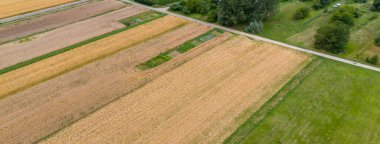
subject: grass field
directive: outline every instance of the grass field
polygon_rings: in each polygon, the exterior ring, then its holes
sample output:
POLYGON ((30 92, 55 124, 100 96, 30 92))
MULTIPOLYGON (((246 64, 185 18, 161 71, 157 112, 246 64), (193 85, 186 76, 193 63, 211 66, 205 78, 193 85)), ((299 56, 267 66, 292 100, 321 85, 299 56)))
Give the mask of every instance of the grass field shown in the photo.
POLYGON ((7 73, 0 75, 0 92, 0 99, 14 92, 32 85, 37 84, 47 79, 51 78, 97 59, 113 54, 123 49, 158 35, 172 29, 187 23, 187 21, 171 16, 166 16, 151 22, 117 34, 92 42, 74 49, 68 49, 71 50, 58 55, 53 54, 53 57, 45 58, 44 56, 42 60, 31 64, 26 67, 23 67, 7 73), (144 33, 150 33, 148 35, 144 33))
POLYGON ((25 13, 37 10, 54 6, 70 2, 75 1, 73 0, 47 0, 49 1, 43 0, 1 0, 0 3, 0 18, 4 18, 8 17, 25 13))
MULTIPOLYGON (((380 74, 376 72, 359 68, 349 65, 324 59, 317 58, 321 61, 318 67, 313 71, 304 79, 300 81, 294 89, 289 91, 283 100, 273 109, 268 112, 265 118, 256 125, 251 126, 252 131, 247 137, 243 136, 244 143, 350 143, 354 144, 359 143, 377 143, 380 139, 380 111, 378 108, 380 101, 380 74)), ((291 83, 286 85, 292 85, 291 83)))

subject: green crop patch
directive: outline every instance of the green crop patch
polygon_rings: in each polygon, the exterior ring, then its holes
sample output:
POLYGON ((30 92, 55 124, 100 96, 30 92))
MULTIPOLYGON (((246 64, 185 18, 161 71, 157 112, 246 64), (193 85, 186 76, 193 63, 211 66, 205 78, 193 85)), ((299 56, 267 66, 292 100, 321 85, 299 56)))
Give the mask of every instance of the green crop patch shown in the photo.
POLYGON ((186 42, 175 48, 167 51, 143 63, 136 66, 138 68, 142 70, 147 70, 158 66, 170 60, 179 54, 182 54, 201 44, 206 42, 224 33, 224 31, 220 29, 213 29, 204 34, 186 42))

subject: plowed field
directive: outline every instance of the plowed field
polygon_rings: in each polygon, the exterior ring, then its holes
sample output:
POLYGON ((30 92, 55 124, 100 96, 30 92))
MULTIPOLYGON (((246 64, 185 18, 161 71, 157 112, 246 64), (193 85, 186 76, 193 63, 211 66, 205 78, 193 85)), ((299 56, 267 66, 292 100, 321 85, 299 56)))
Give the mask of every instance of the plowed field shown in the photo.
POLYGON ((0 75, 0 98, 15 92, 34 85, 46 80, 64 73, 84 65, 90 62, 115 53, 125 48, 142 42, 150 38, 152 38, 168 31, 188 23, 188 21, 171 16, 167 16, 151 22, 106 38, 96 41, 64 53, 46 59, 22 68, 0 75))

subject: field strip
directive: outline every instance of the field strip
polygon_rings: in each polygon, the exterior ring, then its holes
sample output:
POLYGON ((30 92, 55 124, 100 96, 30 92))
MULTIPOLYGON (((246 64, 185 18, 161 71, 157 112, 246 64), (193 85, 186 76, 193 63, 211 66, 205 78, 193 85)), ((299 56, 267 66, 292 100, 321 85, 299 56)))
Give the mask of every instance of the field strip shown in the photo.
POLYGON ((273 96, 264 104, 252 115, 240 126, 226 139, 225 139, 223 143, 228 144, 236 144, 244 142, 244 138, 247 138, 250 133, 251 132, 252 132, 256 125, 262 121, 265 118, 266 114, 270 113, 277 104, 281 102, 288 93, 299 85, 301 81, 308 77, 310 73, 311 73, 315 70, 314 69, 318 67, 320 63, 320 59, 315 59, 311 62, 295 76, 285 85, 273 96))
POLYGON ((306 55, 270 44, 261 43, 239 36, 219 45, 156 79, 137 90, 101 109, 89 116, 75 123, 44 142, 49 143, 127 143, 220 143, 242 123, 235 122, 235 118, 249 107, 273 94, 303 67, 302 63, 311 59, 306 55))
POLYGON ((183 25, 189 21, 170 16, 166 16, 164 17, 146 24, 141 25, 137 27, 103 39, 94 42, 52 57, 43 60, 32 64, 27 67, 20 68, 8 73, 0 75, 0 98, 30 86, 40 83, 40 82, 56 76, 86 64, 95 60, 112 54, 123 49, 136 44, 165 32, 169 30, 183 25), (148 35, 144 33, 150 33, 148 35))
POLYGON ((136 14, 147 11, 147 9, 136 6, 131 6, 107 14, 96 17, 83 21, 73 24, 69 25, 44 33, 34 36, 31 41, 20 43, 17 42, 0 45, 0 70, 34 58, 75 44, 98 36, 104 34, 120 29, 126 26, 118 22, 118 20, 135 15, 136 14))
MULTIPOLYGON (((55 6, 71 2, 75 1, 73 0, 48 0, 50 1, 42 0, 3 0, 1 1, 0 2, 0 19, 6 18, 8 17, 26 13, 29 12, 38 10, 55 6)), ((1 21, 2 23, 5 21, 1 21)))
POLYGON ((125 5, 124 3, 114 0, 102 0, 104 1, 99 1, 87 3, 76 7, 62 10, 57 12, 26 20, 0 27, 0 44, 8 42, 17 38, 20 38, 28 36, 32 36, 37 33, 41 33, 45 31, 54 29, 60 27, 87 19, 102 14, 124 7, 125 5))
MULTIPOLYGON (((153 57, 158 54, 196 37, 204 33, 210 29, 209 27, 194 23, 192 23, 173 30, 139 44, 123 50, 115 54, 98 61, 89 64, 64 74, 21 92, 1 100, 0 103, 0 129, 0 143, 8 143, 33 142, 67 126, 90 113, 148 82, 170 69, 162 67, 163 69, 156 69, 147 73, 142 73, 135 71, 135 65, 153 57)), ((222 38, 212 43, 222 42, 225 38, 222 38)))

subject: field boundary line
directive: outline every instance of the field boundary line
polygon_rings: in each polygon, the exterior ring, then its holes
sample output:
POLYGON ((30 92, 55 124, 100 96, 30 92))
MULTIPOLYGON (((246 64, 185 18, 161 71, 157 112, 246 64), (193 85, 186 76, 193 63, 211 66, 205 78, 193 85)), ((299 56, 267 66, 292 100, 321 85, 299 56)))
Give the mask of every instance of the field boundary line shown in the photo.
POLYGON ((314 72, 322 62, 321 58, 315 57, 317 58, 314 58, 299 72, 289 81, 281 88, 269 99, 242 124, 237 128, 234 130, 235 131, 222 142, 225 144, 237 144, 243 142, 256 127, 259 123, 261 123, 264 118, 273 111, 276 106, 282 102, 282 101, 287 95, 290 92, 294 89, 298 87, 306 78, 310 76, 310 74, 314 72))
POLYGON ((212 27, 222 29, 228 32, 229 32, 241 35, 261 41, 267 42, 281 46, 298 51, 299 51, 322 57, 336 61, 342 62, 348 64, 367 69, 375 71, 380 72, 380 68, 364 64, 354 61, 342 58, 327 54, 299 47, 288 44, 270 39, 255 35, 229 28, 216 24, 198 20, 185 16, 167 11, 168 8, 155 8, 144 5, 133 1, 127 0, 119 0, 121 1, 137 5, 148 8, 149 9, 157 11, 181 18, 195 22, 206 25, 212 27))
POLYGON ((39 10, 35 10, 30 12, 27 12, 11 16, 0 19, 0 23, 5 23, 20 19, 21 19, 35 15, 41 14, 44 13, 49 12, 63 8, 70 6, 71 6, 83 3, 90 1, 91 0, 79 0, 71 2, 70 2, 54 6, 40 9, 39 10))
MULTIPOLYGON (((90 43, 107 37, 117 34, 135 27, 145 24, 165 16, 165 14, 161 14, 161 15, 151 20, 146 21, 138 24, 127 27, 126 27, 112 31, 108 33, 100 35, 75 44, 69 46, 52 52, 39 56, 29 60, 25 61, 19 63, 5 68, 0 70, 0 75, 4 74, 9 72, 26 66, 34 63, 48 58, 65 52, 79 47, 90 43)), ((149 12, 151 11, 146 11, 149 12)))

